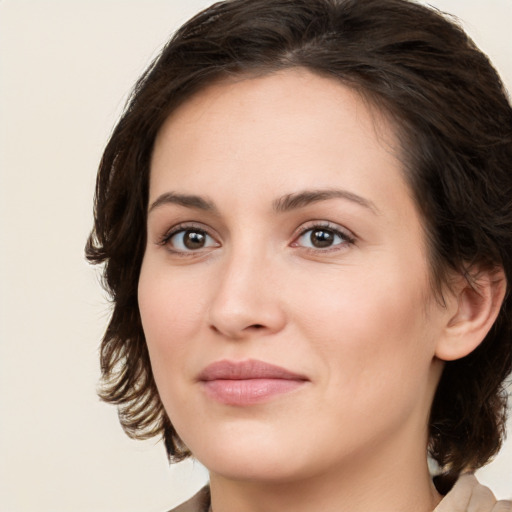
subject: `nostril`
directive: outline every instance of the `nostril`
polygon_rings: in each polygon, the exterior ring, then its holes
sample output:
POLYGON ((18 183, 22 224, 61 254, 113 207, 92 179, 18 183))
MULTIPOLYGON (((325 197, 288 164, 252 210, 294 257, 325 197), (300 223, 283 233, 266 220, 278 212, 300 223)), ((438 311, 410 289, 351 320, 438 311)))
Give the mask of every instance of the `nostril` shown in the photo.
POLYGON ((249 328, 258 329, 264 328, 264 326, 260 324, 252 324, 254 325, 250 325, 249 328))

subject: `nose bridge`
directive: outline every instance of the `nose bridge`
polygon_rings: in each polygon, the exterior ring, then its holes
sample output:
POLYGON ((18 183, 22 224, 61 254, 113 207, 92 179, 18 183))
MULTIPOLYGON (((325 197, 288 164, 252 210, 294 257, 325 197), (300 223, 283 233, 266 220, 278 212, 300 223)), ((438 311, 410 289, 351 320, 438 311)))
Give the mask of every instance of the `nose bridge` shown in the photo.
POLYGON ((210 308, 210 324, 217 331, 233 338, 242 337, 256 330, 263 332, 275 332, 281 329, 284 323, 284 312, 281 307, 276 284, 273 280, 275 261, 261 245, 255 247, 254 242, 247 240, 232 246, 226 251, 217 280, 217 284, 210 308))

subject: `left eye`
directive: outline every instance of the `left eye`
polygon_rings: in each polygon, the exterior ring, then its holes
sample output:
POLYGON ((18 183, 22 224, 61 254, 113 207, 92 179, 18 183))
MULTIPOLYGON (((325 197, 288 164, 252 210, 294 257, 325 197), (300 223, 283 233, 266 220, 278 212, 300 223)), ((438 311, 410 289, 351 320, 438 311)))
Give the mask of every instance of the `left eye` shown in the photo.
POLYGON ((171 246, 172 249, 183 252, 188 252, 216 246, 218 245, 214 239, 203 230, 189 228, 191 229, 183 229, 174 233, 168 238, 166 243, 171 246))
POLYGON ((296 245, 299 245, 303 247, 318 249, 324 249, 350 242, 349 238, 338 230, 331 228, 318 226, 320 227, 314 227, 303 232, 297 240, 296 245))

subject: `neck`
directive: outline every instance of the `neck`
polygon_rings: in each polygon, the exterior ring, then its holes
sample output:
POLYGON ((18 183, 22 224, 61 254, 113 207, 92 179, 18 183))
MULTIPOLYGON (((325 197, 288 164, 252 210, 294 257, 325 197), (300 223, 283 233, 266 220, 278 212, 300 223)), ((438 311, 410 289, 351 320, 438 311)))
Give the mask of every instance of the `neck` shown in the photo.
POLYGON ((397 454, 404 455, 403 445, 401 451, 396 451, 391 447, 383 453, 377 453, 369 447, 368 453, 353 458, 347 467, 332 468, 324 473, 308 475, 298 480, 277 482, 244 481, 227 478, 210 472, 210 481, 213 512, 311 512, 319 510, 326 512, 340 512, 344 511, 357 512, 431 512, 441 500, 431 481, 426 461, 425 450, 420 448, 416 453, 410 452, 397 463, 397 454))

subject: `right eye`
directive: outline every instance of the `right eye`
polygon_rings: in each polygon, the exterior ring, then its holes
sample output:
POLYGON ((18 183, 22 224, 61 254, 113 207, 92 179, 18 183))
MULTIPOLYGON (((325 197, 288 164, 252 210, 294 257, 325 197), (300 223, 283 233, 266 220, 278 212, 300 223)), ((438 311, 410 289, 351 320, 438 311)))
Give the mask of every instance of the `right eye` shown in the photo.
POLYGON ((219 246, 218 242, 204 230, 190 227, 178 229, 168 234, 162 242, 165 245, 175 252, 188 253, 208 248, 219 246))

